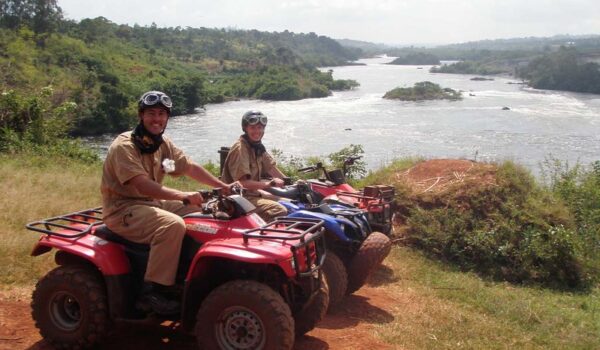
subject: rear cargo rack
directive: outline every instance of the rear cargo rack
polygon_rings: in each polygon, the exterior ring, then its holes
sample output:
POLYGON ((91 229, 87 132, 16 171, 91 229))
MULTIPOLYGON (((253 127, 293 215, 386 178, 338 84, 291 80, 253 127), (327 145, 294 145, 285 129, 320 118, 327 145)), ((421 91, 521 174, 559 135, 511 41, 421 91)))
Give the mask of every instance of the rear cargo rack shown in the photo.
POLYGON ((250 239, 264 239, 290 241, 297 240, 300 242, 291 246, 296 274, 301 277, 306 277, 311 275, 316 271, 320 269, 324 262, 325 256, 325 240, 323 230, 324 221, 319 219, 280 217, 265 225, 254 229, 248 230, 242 233, 244 243, 247 244, 250 239), (300 271, 300 253, 304 251, 304 258, 309 271, 300 271), (314 242, 315 252, 315 256, 313 260, 310 250, 310 242, 314 242), (308 238, 307 234, 312 234, 308 238))
POLYGON ((45 219, 26 224, 26 228, 33 231, 44 233, 48 235, 66 238, 75 238, 83 236, 91 232, 92 228, 102 224, 102 207, 97 207, 45 219))

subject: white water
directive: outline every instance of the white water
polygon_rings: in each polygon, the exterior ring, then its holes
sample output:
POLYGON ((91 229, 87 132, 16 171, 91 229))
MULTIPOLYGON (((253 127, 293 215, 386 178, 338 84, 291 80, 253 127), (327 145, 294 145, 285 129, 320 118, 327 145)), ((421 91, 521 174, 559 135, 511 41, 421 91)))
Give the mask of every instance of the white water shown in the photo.
MULTIPOLYGON (((270 102, 249 100, 207 105, 205 110, 198 114, 176 117, 170 121, 166 134, 195 160, 201 163, 211 160, 218 163, 217 148, 231 145, 241 133, 240 122, 242 114, 249 109, 259 109, 269 117, 269 124, 263 141, 268 149, 278 148, 286 154, 300 157, 311 156, 324 156, 351 144, 363 144, 368 168, 376 168, 395 158, 410 156, 422 156, 428 158, 465 158, 489 161, 510 159, 525 165, 535 172, 539 171, 539 163, 549 155, 573 163, 579 160, 585 164, 600 159, 600 95, 535 90, 516 84, 507 84, 514 79, 496 77, 494 81, 471 81, 472 75, 429 74, 429 67, 384 65, 391 58, 364 59, 365 66, 333 67, 335 79, 355 79, 362 85, 354 91, 338 92, 327 98, 285 102, 270 102), (381 99, 385 92, 399 86, 407 87, 425 79, 456 90, 463 90, 463 101, 406 102, 381 99), (501 110, 505 105, 511 110, 501 110)), ((105 138, 102 144, 106 146, 111 138, 105 138)))

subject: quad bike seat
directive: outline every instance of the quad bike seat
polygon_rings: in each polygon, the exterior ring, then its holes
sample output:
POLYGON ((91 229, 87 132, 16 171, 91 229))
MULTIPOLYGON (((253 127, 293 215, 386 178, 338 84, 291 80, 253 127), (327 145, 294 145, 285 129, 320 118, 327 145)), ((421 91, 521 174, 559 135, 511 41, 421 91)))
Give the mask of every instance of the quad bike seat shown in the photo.
POLYGON ((140 252, 148 252, 150 248, 150 244, 145 244, 133 242, 124 238, 116 233, 112 231, 104 224, 97 226, 94 234, 99 237, 108 241, 120 244, 125 246, 128 250, 140 252))

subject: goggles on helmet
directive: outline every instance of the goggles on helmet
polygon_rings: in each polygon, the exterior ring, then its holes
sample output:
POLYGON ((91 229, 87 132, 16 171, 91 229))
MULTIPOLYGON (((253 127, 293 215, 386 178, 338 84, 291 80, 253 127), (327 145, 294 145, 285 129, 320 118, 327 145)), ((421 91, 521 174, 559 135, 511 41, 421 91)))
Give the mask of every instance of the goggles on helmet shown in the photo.
POLYGON ((266 116, 261 113, 259 114, 252 114, 244 117, 244 118, 248 125, 255 125, 259 123, 264 126, 266 126, 268 120, 266 116))
POLYGON ((158 103, 162 104, 164 107, 171 108, 173 104, 171 98, 165 94, 160 92, 148 92, 141 97, 140 102, 140 107, 145 106, 152 106, 158 103))

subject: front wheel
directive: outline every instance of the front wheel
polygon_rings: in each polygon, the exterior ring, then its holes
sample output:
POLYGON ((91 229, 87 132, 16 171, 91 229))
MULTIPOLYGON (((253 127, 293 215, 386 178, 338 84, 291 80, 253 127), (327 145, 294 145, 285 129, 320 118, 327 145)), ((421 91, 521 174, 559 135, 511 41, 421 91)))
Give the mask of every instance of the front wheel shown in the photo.
POLYGON ((195 331, 200 349, 257 349, 266 350, 291 349, 294 342, 294 323, 290 309, 281 296, 271 288, 258 282, 245 280, 234 280, 226 283, 213 290, 202 303, 197 315, 197 321, 195 331))
POLYGON ((33 319, 43 338, 56 348, 65 349, 76 349, 90 347, 105 338, 110 328, 106 293, 101 278, 97 272, 82 266, 58 266, 38 282, 33 293, 31 305, 33 319))
POLYGON ((335 305, 342 301, 346 293, 348 282, 348 274, 345 266, 341 259, 331 250, 327 250, 324 265, 323 263, 322 271, 326 278, 329 288, 329 301, 330 305, 335 305))
POLYGON ((389 253, 391 249, 391 240, 385 234, 378 232, 373 232, 368 236, 352 259, 348 269, 348 283, 347 294, 352 294, 363 286, 374 269, 377 268, 389 253))

